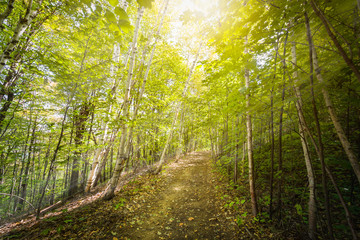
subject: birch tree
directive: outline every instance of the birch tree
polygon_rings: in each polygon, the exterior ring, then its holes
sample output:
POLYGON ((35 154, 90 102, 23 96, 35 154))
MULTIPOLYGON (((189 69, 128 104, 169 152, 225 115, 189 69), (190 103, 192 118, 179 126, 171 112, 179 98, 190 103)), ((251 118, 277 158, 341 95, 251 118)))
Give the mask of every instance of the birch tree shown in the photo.
MULTIPOLYGON (((128 131, 127 122, 122 123, 118 158, 117 158, 113 175, 108 184, 106 192, 103 197, 103 199, 108 200, 114 197, 114 193, 116 188, 122 171, 126 162, 126 153, 125 149, 126 145, 128 131)), ((143 16, 144 11, 144 7, 138 7, 138 13, 133 37, 128 74, 127 78, 126 83, 125 93, 123 103, 123 115, 124 119, 128 119, 129 115, 130 99, 130 93, 134 68, 135 60, 137 49, 137 43, 140 26, 141 19, 143 16)))

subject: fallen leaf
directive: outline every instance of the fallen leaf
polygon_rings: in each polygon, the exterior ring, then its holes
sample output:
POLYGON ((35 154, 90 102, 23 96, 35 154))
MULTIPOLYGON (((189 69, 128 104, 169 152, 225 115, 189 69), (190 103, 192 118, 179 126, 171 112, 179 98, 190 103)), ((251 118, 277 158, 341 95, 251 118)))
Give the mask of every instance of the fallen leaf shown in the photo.
POLYGON ((191 217, 187 219, 190 221, 195 220, 193 219, 195 218, 191 217))
POLYGON ((180 223, 179 226, 183 226, 183 223, 180 223))

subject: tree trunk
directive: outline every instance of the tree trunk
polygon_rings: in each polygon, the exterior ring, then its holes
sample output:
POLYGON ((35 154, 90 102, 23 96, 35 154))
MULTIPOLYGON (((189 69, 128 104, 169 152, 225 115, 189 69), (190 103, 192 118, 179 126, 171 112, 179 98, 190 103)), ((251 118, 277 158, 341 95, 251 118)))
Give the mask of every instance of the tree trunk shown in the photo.
MULTIPOLYGON (((325 82, 320 69, 318 61, 317 53, 312 39, 309 39, 309 44, 312 49, 312 56, 314 69, 318 80, 322 87, 322 91, 326 106, 328 110, 331 119, 336 130, 337 134, 345 152, 356 175, 359 183, 360 183, 360 166, 359 162, 343 129, 339 120, 333 104, 328 91, 325 85, 325 82)), ((311 36, 310 26, 307 25, 308 36, 311 36)))
MULTIPOLYGON (((312 52, 313 50, 310 45, 309 49, 310 67, 310 78, 311 90, 312 100, 313 112, 316 125, 316 129, 318 137, 318 149, 317 153, 320 160, 322 172, 322 185, 325 202, 326 220, 328 230, 329 238, 334 240, 330 209, 330 202, 328 190, 326 177, 325 162, 324 153, 324 149, 322 141, 322 137, 320 123, 318 115, 318 111, 316 105, 314 90, 313 83, 313 62, 312 57, 313 53, 312 52)), ((309 43, 312 42, 310 28, 309 19, 306 11, 304 15, 306 27, 310 31, 307 31, 307 38, 309 43)), ((296 55, 296 47, 294 42, 293 45, 295 57, 296 55)), ((298 87, 297 91, 297 95, 300 96, 301 101, 300 89, 298 87)), ((298 78, 297 74, 295 79, 299 79, 298 78)), ((304 125, 308 131, 310 130, 304 125)), ((301 110, 302 112, 302 106, 300 106, 301 110)), ((310 131, 309 134, 310 136, 310 131)))
MULTIPOLYGON (((273 85, 271 92, 270 99, 271 114, 270 119, 270 132, 271 140, 270 138, 271 143, 270 158, 271 163, 270 170, 270 196, 269 211, 269 215, 270 219, 272 219, 273 209, 273 193, 274 165, 274 155, 275 147, 274 126, 274 95, 273 97, 274 87, 273 85)), ((274 80, 276 77, 277 70, 277 66, 278 46, 278 40, 277 38, 275 51, 276 51, 275 55, 274 72, 274 80)), ((273 84, 274 86, 274 81, 273 80, 273 84)))
POLYGON ((30 141, 29 146, 28 155, 25 169, 24 174, 24 180, 22 181, 21 190, 21 195, 19 200, 20 210, 22 210, 25 199, 26 201, 27 194, 28 178, 30 166, 31 158, 31 154, 33 151, 34 146, 35 136, 37 125, 37 115, 35 118, 33 127, 30 141))
MULTIPOLYGON (((308 214, 308 220, 309 236, 311 239, 315 239, 316 229, 316 210, 315 179, 313 167, 311 160, 305 135, 305 133, 307 126, 303 114, 302 115, 303 104, 300 91, 300 88, 296 84, 295 91, 297 97, 296 106, 298 114, 299 122, 299 133, 303 151, 305 160, 309 185, 309 191, 308 214)), ((292 61, 297 65, 296 48, 295 43, 292 43, 292 61)), ((295 84, 298 82, 298 72, 295 70, 293 75, 295 84)))
POLYGON ((357 235, 358 236, 355 230, 356 229, 352 219, 354 219, 353 218, 342 195, 338 186, 337 185, 335 180, 330 170, 326 165, 325 167, 326 171, 338 195, 342 206, 345 212, 347 222, 350 228, 352 234, 353 240, 357 240, 358 239, 357 235))
POLYGON ((42 0, 38 3, 39 7, 37 10, 32 10, 33 0, 30 0, 25 14, 23 18, 20 18, 15 29, 12 37, 9 43, 7 43, 6 47, 3 52, 3 53, 0 54, 0 73, 4 69, 9 60, 11 60, 11 55, 15 50, 16 46, 17 46, 20 39, 23 35, 26 30, 30 25, 34 18, 38 15, 40 7, 41 7, 43 0, 42 0))
MULTIPOLYGON (((85 131, 86 122, 90 114, 91 103, 84 99, 83 102, 79 108, 78 112, 74 112, 75 124, 75 136, 74 140, 75 144, 75 149, 73 162, 70 180, 70 185, 69 189, 68 196, 72 196, 78 192, 79 182, 79 171, 81 156, 81 152, 80 148, 82 145, 83 135, 85 131)), ((92 35, 91 33, 86 42, 78 76, 78 80, 82 74, 85 67, 89 44, 92 35)))
POLYGON ((75 146, 76 150, 75 150, 73 162, 71 174, 69 191, 68 195, 71 196, 77 193, 78 192, 79 182, 79 175, 80 169, 81 151, 80 149, 83 143, 83 136, 85 132, 86 128, 86 122, 90 114, 90 109, 91 103, 85 102, 80 106, 79 112, 75 114, 75 139, 74 137, 75 146))
MULTIPOLYGON (((165 159, 165 155, 170 143, 177 120, 181 107, 182 103, 180 102, 179 102, 176 107, 175 111, 175 115, 173 120, 171 128, 167 136, 167 139, 161 154, 160 161, 158 166, 154 173, 155 174, 159 174, 162 169, 165 159)), ((184 89, 182 95, 183 99, 186 96, 188 87, 193 73, 195 69, 197 63, 201 48, 203 43, 201 41, 201 44, 200 44, 192 66, 190 70, 189 75, 185 84, 184 89)))
POLYGON ((58 142, 54 151, 54 153, 50 162, 50 165, 46 180, 43 188, 41 192, 40 191, 40 195, 41 193, 37 208, 36 217, 38 219, 40 215, 40 212, 42 204, 43 198, 44 198, 47 187, 50 180, 51 175, 54 169, 55 165, 56 158, 64 135, 65 127, 65 123, 70 105, 70 102, 71 104, 75 91, 76 87, 76 85, 73 93, 72 96, 69 97, 69 100, 67 105, 65 111, 61 126, 61 131, 60 133, 58 142))
POLYGON ((14 4, 15 0, 9 0, 7 4, 7 6, 3 13, 0 14, 0 30, 3 30, 3 23, 6 18, 10 15, 14 7, 14 4))
MULTIPOLYGON (((128 130, 126 122, 123 122, 121 133, 121 136, 119 150, 119 154, 117 158, 113 175, 109 182, 105 195, 103 197, 104 200, 108 200, 114 198, 114 193, 116 188, 122 171, 126 162, 126 150, 127 132, 128 130)), ((125 119, 128 118, 128 114, 130 102, 130 90, 132 83, 133 70, 134 68, 136 52, 138 36, 140 25, 141 19, 145 10, 141 6, 138 10, 138 15, 136 23, 135 28, 132 45, 132 49, 129 66, 128 75, 127 79, 123 106, 124 108, 123 115, 125 119)))
MULTIPOLYGON (((250 80, 249 69, 245 68, 245 83, 247 91, 248 91, 246 95, 246 106, 247 110, 246 115, 247 140, 248 152, 249 176, 249 180, 251 199, 252 210, 252 214, 253 216, 257 216, 258 210, 257 205, 257 201, 255 185, 255 175, 254 166, 253 151, 252 126, 250 110, 250 80)), ((246 56, 248 54, 248 50, 246 49, 245 48, 245 52, 246 56)), ((247 43, 247 36, 246 38, 246 45, 247 43)))
MULTIPOLYGON (((159 38, 160 32, 162 28, 163 22, 166 14, 169 1, 170 0, 166 0, 164 11, 163 11, 161 20, 158 28, 156 34, 155 42, 154 42, 150 58, 147 64, 147 68, 144 76, 142 85, 138 97, 137 102, 134 108, 134 110, 132 116, 132 121, 136 121, 137 116, 140 105, 145 89, 146 84, 150 70, 152 62, 156 48, 156 45, 159 38)), ((129 137, 128 135, 126 154, 127 162, 128 164, 131 145, 131 143, 134 127, 132 124, 129 129, 129 137)), ((145 55, 145 51, 143 54, 145 55)))
MULTIPOLYGON (((108 136, 108 121, 103 123, 103 127, 104 131, 102 136, 99 141, 104 145, 106 144, 105 149, 99 149, 95 150, 94 158, 88 179, 85 188, 85 193, 90 192, 91 188, 95 187, 99 178, 100 173, 98 164, 103 165, 107 158, 108 152, 113 147, 113 143, 117 136, 119 129, 118 127, 114 128, 111 135, 110 140, 106 143, 108 136)), ((117 66, 120 62, 120 47, 117 43, 114 46, 113 58, 117 64, 111 66, 110 71, 112 77, 115 77, 115 71, 117 70, 117 66)), ((112 111, 112 103, 116 98, 116 91, 118 84, 118 80, 115 79, 111 90, 110 103, 107 110, 106 116, 108 117, 110 112, 112 111)), ((118 121, 121 112, 119 111, 117 118, 118 121)), ((126 59, 130 52, 130 51, 126 54, 126 59)), ((124 60, 124 66, 126 63, 124 60)))

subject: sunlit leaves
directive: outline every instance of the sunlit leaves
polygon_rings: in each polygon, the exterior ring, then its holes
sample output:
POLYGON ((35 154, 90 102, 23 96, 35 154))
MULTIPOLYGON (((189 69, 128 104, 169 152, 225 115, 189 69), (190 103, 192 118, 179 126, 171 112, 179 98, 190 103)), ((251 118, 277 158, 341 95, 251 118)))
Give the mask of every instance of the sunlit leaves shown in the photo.
POLYGON ((130 23, 129 21, 122 19, 121 18, 118 22, 118 24, 122 31, 125 31, 123 32, 127 33, 133 28, 130 23))
POLYGON ((92 0, 80 0, 89 7, 91 7, 92 0))
POLYGON ((122 8, 118 7, 116 7, 114 11, 115 14, 119 16, 120 19, 123 19, 128 21, 129 19, 129 18, 126 12, 122 8))
POLYGON ((108 0, 109 3, 114 7, 116 7, 118 4, 118 0, 108 0))
POLYGON ((115 17, 114 13, 110 12, 112 11, 107 10, 105 14, 105 18, 110 22, 116 22, 116 17, 115 17))
POLYGON ((137 0, 138 3, 141 7, 150 8, 152 7, 152 2, 155 0, 137 0))

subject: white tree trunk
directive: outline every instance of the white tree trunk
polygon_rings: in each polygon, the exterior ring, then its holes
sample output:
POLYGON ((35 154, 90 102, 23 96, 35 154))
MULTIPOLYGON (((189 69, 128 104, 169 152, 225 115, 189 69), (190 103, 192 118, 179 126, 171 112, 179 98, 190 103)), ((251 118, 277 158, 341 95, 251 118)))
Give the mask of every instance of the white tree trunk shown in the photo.
MULTIPOLYGON (((12 37, 10 41, 0 56, 0 74, 5 67, 7 63, 11 58, 11 54, 15 49, 20 39, 23 35, 26 30, 30 25, 33 20, 37 15, 38 14, 38 10, 32 10, 33 0, 29 0, 28 7, 25 16, 19 20, 12 37)), ((38 5, 41 6, 43 1, 41 0, 38 5)))
MULTIPOLYGON (((85 192, 89 192, 94 186, 99 174, 101 170, 101 167, 99 167, 99 161, 103 166, 103 161, 105 161, 116 137, 118 130, 113 131, 113 132, 110 140, 106 147, 107 148, 99 149, 95 150, 94 160, 92 166, 85 188, 85 192)), ((117 80, 115 80, 115 74, 118 69, 118 65, 120 61, 120 57, 121 51, 119 43, 115 44, 114 45, 113 60, 116 64, 112 64, 110 68, 110 72, 111 78, 110 80, 114 81, 112 88, 111 94, 112 94, 111 98, 115 100, 115 96, 117 84, 117 80)), ((103 145, 105 145, 107 141, 108 135, 108 121, 103 123, 104 133, 98 142, 103 145)), ((107 118, 112 110, 112 103, 110 103, 106 114, 107 118)))
MULTIPOLYGON (((360 184, 360 166, 359 162, 343 129, 339 120, 333 104, 328 91, 325 85, 324 79, 321 73, 321 70, 319 66, 317 54, 316 49, 312 41, 308 44, 310 44, 313 51, 313 64, 316 75, 317 78, 322 87, 322 91, 326 106, 336 131, 339 139, 348 158, 357 178, 360 184)), ((310 31, 310 29, 307 30, 310 31)))
MULTIPOLYGON (((169 1, 170 0, 166 0, 165 7, 164 12, 163 10, 161 21, 157 30, 154 45, 152 49, 151 55, 147 65, 146 73, 145 73, 143 81, 138 98, 137 102, 134 108, 134 110, 132 116, 132 121, 136 121, 137 115, 143 95, 145 91, 145 88, 149 73, 156 48, 157 40, 158 42, 158 37, 162 28, 163 22, 166 14, 169 1)), ((128 136, 126 145, 127 147, 126 153, 127 159, 129 158, 131 146, 131 143, 133 132, 134 125, 131 125, 129 131, 129 136, 128 136)), ((146 51, 144 51, 143 56, 144 59, 145 57, 146 51)), ((151 39, 148 40, 151 41, 151 39)), ((147 47, 148 46, 144 47, 147 48, 147 47)))
MULTIPOLYGON (((309 235, 311 239, 315 239, 316 225, 316 210, 315 181, 315 177, 313 168, 309 152, 305 134, 306 129, 307 125, 303 113, 303 104, 300 89, 297 84, 298 82, 298 73, 295 69, 293 75, 295 86, 294 88, 297 99, 296 104, 296 108, 298 113, 299 123, 299 133, 303 151, 306 166, 309 185, 309 196, 308 209, 309 235)), ((295 65, 297 65, 296 48, 295 43, 292 43, 292 60, 295 65)))
MULTIPOLYGON (((176 105, 175 110, 175 115, 173 120, 172 125, 167 136, 167 139, 161 154, 159 164, 157 169, 155 170, 154 174, 158 174, 162 169, 165 159, 165 155, 170 143, 178 117, 181 108, 182 102, 180 102, 176 105)), ((198 49, 195 59, 191 68, 190 71, 189 75, 185 84, 182 96, 183 98, 186 96, 188 87, 193 73, 195 69, 198 59, 201 49, 203 43, 201 41, 201 43, 198 49)))
MULTIPOLYGON (((124 120, 123 124, 122 122, 121 135, 118 158, 117 158, 113 175, 109 182, 106 192, 103 198, 107 200, 113 198, 115 190, 119 180, 122 171, 124 167, 124 163, 126 162, 126 151, 125 151, 127 135, 128 127, 127 129, 127 124, 124 120)), ((123 106, 124 106, 123 114, 122 114, 125 119, 127 119, 129 115, 130 97, 130 90, 132 83, 133 72, 135 63, 136 52, 138 36, 140 25, 141 20, 144 12, 144 8, 139 6, 138 10, 138 14, 136 23, 134 33, 132 44, 132 49, 131 53, 129 66, 127 79, 123 106)))

